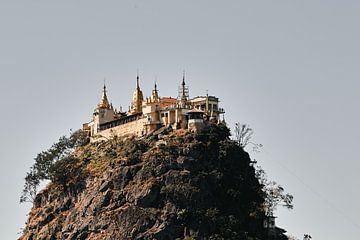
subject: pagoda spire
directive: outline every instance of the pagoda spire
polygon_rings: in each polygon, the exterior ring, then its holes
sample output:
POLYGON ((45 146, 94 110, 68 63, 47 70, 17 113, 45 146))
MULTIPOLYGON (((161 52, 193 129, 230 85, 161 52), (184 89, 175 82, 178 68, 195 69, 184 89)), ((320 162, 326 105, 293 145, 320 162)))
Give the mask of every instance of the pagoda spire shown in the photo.
POLYGON ((184 69, 183 74, 182 85, 184 88, 186 84, 185 81, 185 71, 184 69))
POLYGON ((185 99, 186 97, 186 90, 185 75, 185 69, 183 72, 182 88, 182 95, 185 99))
POLYGON ((133 113, 141 112, 142 110, 143 94, 140 88, 139 79, 139 72, 137 72, 136 83, 136 88, 133 94, 133 97, 131 111, 133 113))
POLYGON ((183 71, 183 74, 181 86, 179 88, 179 92, 177 102, 178 102, 178 106, 183 107, 187 107, 189 98, 189 90, 187 86, 186 87, 185 78, 185 71, 183 71))
POLYGON ((139 70, 137 70, 136 84, 136 89, 140 89, 139 78, 139 70))
POLYGON ((107 92, 106 88, 106 84, 104 79, 103 92, 103 96, 106 96, 106 92, 107 92))
POLYGON ((151 101, 154 102, 158 102, 160 99, 158 93, 157 84, 156 80, 154 84, 154 89, 152 91, 151 101))
POLYGON ((108 102, 107 91, 105 82, 105 78, 104 80, 103 91, 101 99, 99 105, 98 103, 98 108, 102 108, 109 109, 111 108, 109 101, 108 102))

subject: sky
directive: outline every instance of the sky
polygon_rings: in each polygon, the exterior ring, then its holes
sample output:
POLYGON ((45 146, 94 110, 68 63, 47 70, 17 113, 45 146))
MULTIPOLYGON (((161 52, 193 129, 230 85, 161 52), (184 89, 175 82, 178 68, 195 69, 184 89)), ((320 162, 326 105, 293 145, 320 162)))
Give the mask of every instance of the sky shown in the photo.
POLYGON ((16 239, 24 226, 32 204, 18 204, 25 177, 37 153, 48 148, 61 136, 89 121, 93 110, 100 98, 104 77, 108 87, 108 96, 116 107, 128 108, 135 87, 137 70, 140 75, 140 85, 145 95, 149 96, 156 79, 160 95, 176 97, 184 69, 191 96, 209 94, 218 96, 226 112, 225 118, 230 128, 237 122, 249 124, 255 131, 252 141, 264 145, 259 154, 247 148, 251 155, 267 173, 270 179, 275 180, 294 196, 294 210, 277 209, 277 224, 299 239, 306 233, 317 239, 336 240, 340 239, 357 240, 360 232, 359 154, 358 146, 360 131, 359 94, 360 80, 360 31, 358 25, 360 21, 360 1, 338 0, 226 0, 222 1, 208 0, 118 0, 8 1, 0 0, 0 107, 2 111, 0 122, 2 128, 0 142, 0 239, 16 239))

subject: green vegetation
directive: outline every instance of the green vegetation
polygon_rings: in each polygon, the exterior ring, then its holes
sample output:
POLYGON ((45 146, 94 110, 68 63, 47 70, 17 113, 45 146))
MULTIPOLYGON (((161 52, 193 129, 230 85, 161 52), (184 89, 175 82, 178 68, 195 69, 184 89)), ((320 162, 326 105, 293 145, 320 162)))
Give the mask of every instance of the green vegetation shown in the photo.
POLYGON ((256 170, 256 175, 259 180, 259 181, 263 186, 263 191, 265 194, 265 198, 264 207, 265 211, 268 216, 273 216, 274 213, 278 206, 282 206, 288 209, 292 209, 293 207, 293 196, 285 192, 284 188, 280 185, 274 181, 272 181, 268 180, 265 172, 259 165, 256 170))
POLYGON ((79 176, 79 173, 77 167, 79 160, 72 154, 75 148, 82 146, 88 143, 88 139, 86 133, 80 130, 78 130, 70 135, 70 137, 63 136, 47 150, 39 153, 35 159, 35 163, 30 169, 25 178, 24 188, 20 198, 20 202, 32 202, 35 198, 39 184, 44 180, 49 180, 58 183, 64 184, 70 177, 79 176))

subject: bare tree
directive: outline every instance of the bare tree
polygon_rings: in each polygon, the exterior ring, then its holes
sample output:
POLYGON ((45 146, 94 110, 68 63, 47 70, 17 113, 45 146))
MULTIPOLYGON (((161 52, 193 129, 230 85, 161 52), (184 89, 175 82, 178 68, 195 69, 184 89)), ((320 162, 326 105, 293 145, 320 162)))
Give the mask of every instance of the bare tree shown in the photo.
POLYGON ((240 146, 244 148, 245 147, 249 144, 250 140, 251 139, 254 132, 252 128, 251 128, 246 124, 241 124, 238 122, 239 123, 235 123, 235 136, 236 140, 240 146))
POLYGON ((243 148, 244 148, 248 145, 250 145, 253 147, 253 151, 256 152, 257 152, 260 150, 258 149, 262 147, 262 144, 257 144, 253 142, 250 141, 254 133, 254 131, 250 126, 246 124, 242 124, 238 122, 239 123, 235 123, 235 128, 234 133, 235 131, 235 141, 243 148))

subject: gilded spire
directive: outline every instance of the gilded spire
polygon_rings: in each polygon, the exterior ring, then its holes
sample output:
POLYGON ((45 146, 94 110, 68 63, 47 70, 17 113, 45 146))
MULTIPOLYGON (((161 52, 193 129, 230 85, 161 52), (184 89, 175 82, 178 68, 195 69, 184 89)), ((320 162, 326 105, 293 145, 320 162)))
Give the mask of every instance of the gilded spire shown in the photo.
POLYGON ((135 113, 137 112, 141 112, 142 110, 143 94, 140 88, 139 83, 139 74, 137 74, 136 83, 136 88, 133 94, 133 98, 131 112, 135 113))
POLYGON ((101 99, 101 100, 97 107, 100 108, 110 109, 111 106, 110 106, 107 96, 106 92, 107 94, 107 92, 105 83, 104 83, 102 96, 101 99))

